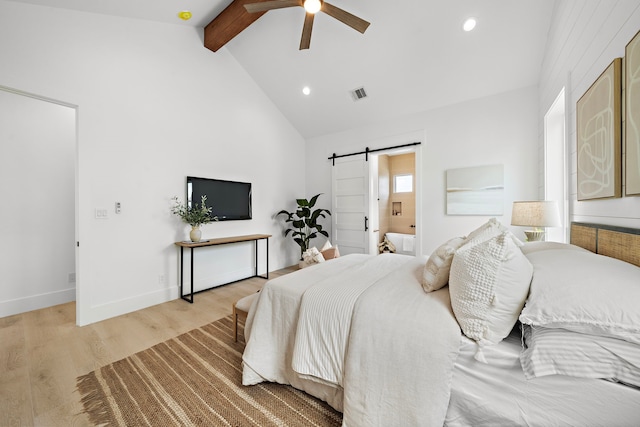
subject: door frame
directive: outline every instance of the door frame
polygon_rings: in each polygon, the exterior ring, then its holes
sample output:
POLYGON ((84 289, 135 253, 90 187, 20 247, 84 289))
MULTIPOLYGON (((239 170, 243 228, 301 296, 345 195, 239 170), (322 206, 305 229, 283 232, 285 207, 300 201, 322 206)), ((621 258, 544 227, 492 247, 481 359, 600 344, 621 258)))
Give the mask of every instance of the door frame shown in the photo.
MULTIPOLYGON (((423 202, 422 187, 422 148, 423 144, 413 146, 391 149, 369 154, 369 156, 376 156, 376 161, 369 164, 370 168, 370 181, 372 181, 372 173, 375 172, 376 181, 378 174, 377 169, 373 171, 373 164, 378 165, 377 157, 380 155, 397 155, 411 153, 415 154, 414 163, 415 161, 415 186, 414 190, 416 209, 416 217, 415 252, 416 256, 420 256, 422 252, 422 232, 423 228, 422 217, 422 206, 423 202)), ((374 246, 375 238, 374 229, 379 229, 379 223, 371 226, 369 230, 369 242, 370 251, 374 246)), ((374 188, 371 184, 369 187, 370 191, 369 200, 370 198, 370 219, 372 216, 372 210, 374 209, 374 200, 377 200, 377 194, 373 194, 374 188)), ((375 245, 377 254, 377 242, 375 245)), ((375 203, 375 208, 377 209, 377 203, 375 203)), ((425 138, 418 138, 422 141, 425 138)), ((376 213, 376 218, 379 216, 376 213)))
POLYGON ((74 122, 75 133, 74 138, 75 151, 74 166, 74 230, 75 252, 75 263, 74 267, 75 283, 76 321, 76 325, 80 325, 80 315, 82 305, 80 301, 80 282, 81 278, 80 273, 79 233, 79 159, 79 106, 75 104, 33 93, 28 92, 3 85, 0 85, 0 91, 34 99, 72 109, 75 113, 74 122))

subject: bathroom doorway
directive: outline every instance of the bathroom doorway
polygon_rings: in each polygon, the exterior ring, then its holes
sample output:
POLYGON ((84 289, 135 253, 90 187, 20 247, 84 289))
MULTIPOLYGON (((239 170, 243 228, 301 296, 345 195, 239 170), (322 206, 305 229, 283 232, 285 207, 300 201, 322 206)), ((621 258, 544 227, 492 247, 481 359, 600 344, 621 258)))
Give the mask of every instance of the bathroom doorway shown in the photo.
POLYGON ((395 230, 402 234, 400 243, 392 251, 398 253, 421 254, 420 221, 420 211, 421 199, 420 192, 421 152, 420 142, 415 142, 385 149, 377 149, 373 152, 346 154, 335 158, 332 170, 332 243, 340 247, 341 254, 359 253, 376 254, 381 252, 380 244, 384 239, 386 233, 391 233, 395 230), (379 166, 381 158, 384 165, 381 174, 379 166), (399 157, 406 154, 411 156, 399 157))
POLYGON ((378 193, 377 198, 378 231, 377 236, 378 252, 393 252, 401 254, 416 255, 416 232, 417 214, 416 191, 416 152, 406 153, 387 153, 378 155, 378 193))

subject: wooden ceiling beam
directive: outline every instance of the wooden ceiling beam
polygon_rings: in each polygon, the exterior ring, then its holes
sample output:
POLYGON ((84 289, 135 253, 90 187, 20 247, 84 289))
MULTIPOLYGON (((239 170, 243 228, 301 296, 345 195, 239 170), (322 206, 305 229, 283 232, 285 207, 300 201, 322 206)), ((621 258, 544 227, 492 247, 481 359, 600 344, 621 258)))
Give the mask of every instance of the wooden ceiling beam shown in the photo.
POLYGON ((270 0, 233 0, 218 16, 205 26, 204 33, 204 46, 209 49, 215 52, 267 12, 251 13, 247 12, 244 5, 248 3, 258 3, 270 0))

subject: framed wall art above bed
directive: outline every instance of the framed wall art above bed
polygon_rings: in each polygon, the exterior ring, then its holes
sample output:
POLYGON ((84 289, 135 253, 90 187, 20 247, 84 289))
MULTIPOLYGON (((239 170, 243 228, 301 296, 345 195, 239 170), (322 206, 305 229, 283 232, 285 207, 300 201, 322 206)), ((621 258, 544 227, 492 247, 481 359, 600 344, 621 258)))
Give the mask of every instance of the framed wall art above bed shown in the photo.
POLYGON ((577 118, 577 197, 579 201, 594 199, 613 198, 621 197, 622 180, 621 167, 621 74, 622 62, 621 58, 616 58, 598 78, 578 101, 576 114, 577 118))
POLYGON ((504 165, 493 165, 452 169, 446 171, 446 215, 503 215, 504 201, 504 165))
POLYGON ((625 194, 627 196, 633 195, 640 196, 640 31, 634 37, 627 45, 625 49, 626 98, 625 121, 625 169, 626 173, 625 194))

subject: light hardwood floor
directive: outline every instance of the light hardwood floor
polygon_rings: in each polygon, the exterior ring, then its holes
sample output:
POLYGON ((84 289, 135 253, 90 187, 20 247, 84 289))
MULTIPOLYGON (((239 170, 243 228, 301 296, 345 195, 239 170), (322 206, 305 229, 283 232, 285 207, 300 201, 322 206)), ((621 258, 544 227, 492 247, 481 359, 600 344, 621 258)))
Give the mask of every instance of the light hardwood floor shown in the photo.
MULTIPOLYGON (((231 314, 233 302, 261 288, 267 280, 259 278, 252 278, 197 294, 193 305, 179 299, 82 327, 75 325, 75 303, 69 303, 12 316, 0 318, 0 426, 90 426, 88 419, 82 412, 79 394, 76 389, 76 378, 97 368, 121 359, 163 341, 231 314)), ((296 270, 297 266, 269 273, 270 279, 296 270)))

